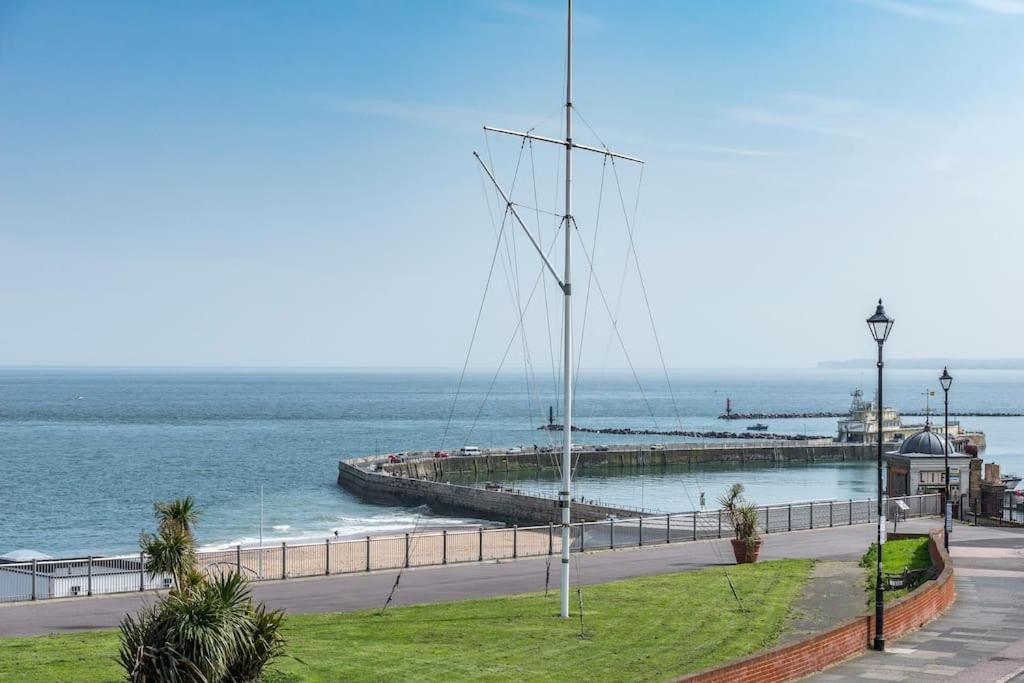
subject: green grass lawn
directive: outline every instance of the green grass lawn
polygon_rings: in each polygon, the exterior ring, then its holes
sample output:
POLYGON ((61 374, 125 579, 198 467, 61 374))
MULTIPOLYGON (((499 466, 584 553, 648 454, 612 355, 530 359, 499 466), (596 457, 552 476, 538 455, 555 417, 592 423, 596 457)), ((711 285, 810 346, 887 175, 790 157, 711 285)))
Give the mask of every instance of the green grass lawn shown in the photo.
MULTIPOLYGON (((927 537, 889 541, 884 544, 883 559, 883 573, 900 573, 906 570, 925 569, 931 567, 932 563, 928 547, 929 541, 927 537)), ((874 593, 876 581, 877 544, 872 544, 867 553, 862 557, 860 564, 866 569, 868 576, 866 589, 869 593, 869 603, 874 605, 874 593)), ((885 592, 884 597, 885 603, 903 596, 912 590, 914 586, 903 589, 885 592)))
MULTIPOLYGON (((782 560, 727 568, 745 610, 741 612, 722 569, 710 569, 583 587, 584 617, 582 638, 577 596, 573 596, 573 619, 559 620, 557 592, 388 609, 384 617, 375 612, 289 616, 286 622, 289 658, 279 660, 268 679, 272 681, 423 681, 552 679, 658 681, 749 654, 775 644, 814 563, 804 560, 782 560)), ((78 634, 0 639, 0 681, 117 681, 122 675, 115 662, 118 640, 116 631, 98 631, 78 634)))

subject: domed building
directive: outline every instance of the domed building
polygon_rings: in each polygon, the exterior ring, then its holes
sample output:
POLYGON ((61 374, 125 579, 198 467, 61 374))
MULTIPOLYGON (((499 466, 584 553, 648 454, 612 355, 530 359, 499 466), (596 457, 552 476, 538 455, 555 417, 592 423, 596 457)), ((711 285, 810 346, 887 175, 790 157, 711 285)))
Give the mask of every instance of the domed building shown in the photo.
POLYGON ((956 505, 960 503, 962 494, 970 494, 969 482, 980 481, 981 459, 956 450, 954 439, 947 440, 942 434, 935 433, 927 423, 924 429, 910 436, 903 441, 898 451, 888 453, 885 459, 888 466, 888 493, 889 497, 942 493, 945 489, 945 460, 948 452, 951 499, 956 505))
POLYGON ((951 455, 956 453, 955 444, 951 441, 931 430, 930 425, 926 425, 924 429, 904 440, 899 450, 900 455, 937 455, 941 456, 948 452, 951 455))

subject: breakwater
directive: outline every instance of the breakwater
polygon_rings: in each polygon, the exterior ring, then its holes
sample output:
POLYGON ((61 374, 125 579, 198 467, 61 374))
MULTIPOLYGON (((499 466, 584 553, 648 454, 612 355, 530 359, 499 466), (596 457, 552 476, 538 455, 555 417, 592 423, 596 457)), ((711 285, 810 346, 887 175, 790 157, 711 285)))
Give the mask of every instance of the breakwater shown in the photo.
MULTIPOLYGON (((385 469, 377 456, 339 462, 338 484, 361 499, 373 503, 393 505, 426 505, 436 513, 466 515, 513 524, 540 524, 559 523, 561 512, 556 499, 514 491, 485 489, 422 478, 406 476, 385 469)), ((607 519, 611 516, 622 518, 642 516, 645 512, 634 509, 577 501, 572 504, 574 520, 583 521, 595 521, 607 519)))
MULTIPOLYGON (((844 418, 849 417, 849 412, 814 411, 816 412, 752 412, 748 413, 732 412, 720 414, 717 419, 726 420, 794 419, 835 418, 844 418)), ((949 416, 954 417, 1024 417, 1024 413, 1018 412, 957 411, 949 416)), ((937 413, 917 410, 899 411, 900 415, 914 417, 935 417, 937 413)))
MULTIPOLYGON (((435 513, 467 515, 514 524, 544 524, 559 521, 559 509, 554 498, 501 489, 493 490, 450 483, 449 479, 470 476, 480 479, 499 478, 515 473, 557 470, 561 455, 556 452, 533 451, 510 453, 503 449, 492 449, 481 455, 438 457, 428 451, 359 458, 339 462, 338 484, 361 499, 373 503, 395 505, 428 505, 435 513)), ((876 456, 873 444, 818 442, 785 442, 750 444, 681 444, 662 447, 637 446, 603 450, 580 450, 573 453, 574 469, 618 468, 624 470, 665 466, 699 467, 715 463, 809 463, 871 460, 876 456)), ((620 518, 648 514, 652 511, 580 501, 573 501, 574 519, 601 521, 612 515, 620 518)))
MULTIPOLYGON (((661 447, 643 446, 622 446, 606 450, 584 449, 573 452, 574 468, 636 468, 674 465, 696 467, 706 464, 785 463, 843 462, 874 459, 875 444, 840 443, 829 440, 814 442, 771 442, 752 444, 678 444, 661 447)), ((429 453, 406 453, 401 462, 382 462, 381 469, 389 473, 407 477, 437 480, 451 474, 473 475, 483 477, 508 473, 555 469, 559 468, 561 453, 554 451, 546 452, 529 450, 519 453, 508 453, 498 448, 480 455, 438 458, 429 453)))
MULTIPOLYGON (((590 428, 574 425, 571 430, 575 433, 586 433, 615 435, 672 436, 690 438, 702 438, 748 440, 805 441, 828 439, 829 437, 821 435, 786 434, 768 433, 760 431, 756 432, 697 431, 689 430, 660 430, 643 428, 639 429, 627 427, 590 428)), ((564 430, 563 425, 557 424, 539 426, 539 430, 560 432, 564 430)))
POLYGON ((717 419, 726 420, 748 420, 771 419, 791 419, 840 418, 849 416, 848 412, 814 411, 816 412, 758 412, 744 413, 732 412, 720 414, 717 419))

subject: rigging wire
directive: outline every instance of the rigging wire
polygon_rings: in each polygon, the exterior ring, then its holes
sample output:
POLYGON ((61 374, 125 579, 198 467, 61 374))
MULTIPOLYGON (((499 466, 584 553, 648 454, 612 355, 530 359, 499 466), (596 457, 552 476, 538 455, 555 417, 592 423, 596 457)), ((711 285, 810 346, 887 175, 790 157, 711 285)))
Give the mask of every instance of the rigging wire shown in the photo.
MULTIPOLYGON (((514 290, 513 297, 520 322, 519 334, 522 345, 524 378, 527 397, 527 423, 533 428, 535 416, 533 410, 533 391, 531 380, 532 364, 527 337, 526 327, 523 323, 524 314, 521 297, 520 282, 520 275, 518 259, 518 249, 516 241, 516 230, 511 230, 511 247, 509 246, 510 236, 506 232, 505 241, 506 257, 510 263, 514 287, 510 286, 510 290, 514 290)), ((524 137, 521 144, 510 193, 510 198, 516 184, 527 141, 524 137)))
MULTIPOLYGON (((544 311, 547 333, 550 364, 552 370, 553 394, 557 402, 558 390, 558 385, 555 367, 554 351, 548 294, 548 284, 545 277, 543 284, 544 311)), ((537 187, 535 158, 532 139, 529 143, 532 185, 533 191, 535 216, 538 233, 538 239, 543 245, 542 225, 537 187)), ((551 441, 551 434, 548 434, 549 444, 551 441)), ((550 212, 557 217, 558 213, 550 212)), ((559 227, 555 226, 556 233, 559 227)))
MULTIPOLYGON (((512 344, 515 340, 523 321, 521 317, 517 322, 506 346, 497 370, 492 378, 484 397, 466 436, 465 443, 468 443, 469 439, 474 431, 484 407, 492 392, 494 385, 508 355, 512 344)), ((541 266, 524 306, 524 310, 528 309, 546 272, 545 268, 541 266)), ((545 253, 549 255, 557 239, 559 231, 553 236, 551 244, 545 253)))
MULTIPOLYGON (((505 216, 502 221, 499 236, 496 242, 483 292, 481 298, 473 328, 470 341, 458 380, 455 394, 443 432, 439 448, 443 451, 445 443, 453 418, 457 402, 460 395, 469 361, 477 336, 485 302, 493 275, 494 268, 501 245, 501 234, 504 232, 508 211, 506 208, 505 216)), ((482 171, 480 180, 483 181, 482 171)), ((486 193, 486 186, 483 187, 486 193)))
MULTIPOLYGON (((630 243, 630 249, 637 271, 651 327, 663 372, 672 403, 674 413, 678 426, 682 430, 682 423, 675 395, 665 361, 662 345, 657 330, 645 282, 636 249, 632 229, 627 229, 630 243)), ((625 205, 614 157, 612 160, 612 167, 613 173, 619 193, 620 202, 625 220, 628 228, 630 224, 627 210, 625 205)))
MULTIPOLYGON (((575 415, 577 388, 581 370, 585 335, 594 270, 592 262, 588 271, 588 277, 583 314, 580 328, 576 370, 573 386, 573 409, 575 415)), ((602 170, 598 196, 598 200, 592 243, 592 251, 596 257, 597 242, 600 225, 601 211, 603 200, 603 191, 607 165, 607 156, 602 163, 602 170)))
MULTIPOLYGON (((609 316, 612 321, 612 327, 619 342, 628 365, 640 392, 643 400, 657 427, 657 418, 644 390, 620 331, 617 322, 611 317, 611 310, 599 279, 595 272, 593 280, 601 299, 609 316)), ((577 230, 576 234, 580 242, 580 245, 588 262, 588 266, 593 270, 593 263, 584 243, 577 230)), ((576 220, 572 219, 574 224, 576 220)))
MULTIPOLYGON (((615 330, 624 354, 639 388, 644 401, 652 418, 656 423, 656 417, 652 407, 647 398, 625 346, 624 341, 619 333, 617 323, 613 321, 612 325, 615 330)), ((723 571, 742 610, 742 605, 736 592, 730 575, 724 565, 725 563, 717 543, 711 543, 713 552, 723 565, 723 571)), ((610 318, 612 314, 598 276, 594 273, 594 283, 610 318)), ((684 481, 682 490, 690 505, 690 509, 696 515, 698 509, 690 493, 689 488, 684 481)), ((592 260, 585 243, 579 235, 577 230, 577 235, 580 245, 585 257, 592 268, 592 260)))
MULTIPOLYGON (((510 295, 514 302, 517 315, 521 320, 524 316, 521 296, 520 277, 515 229, 505 233, 505 250, 502 265, 510 295)), ((536 418, 533 407, 533 396, 536 383, 527 335, 527 328, 524 323, 519 329, 523 352, 524 377, 527 399, 526 403, 527 422, 532 428, 536 418)), ((528 140, 524 138, 521 142, 509 192, 509 203, 514 205, 511 199, 517 185, 528 140)), ((491 168, 495 168, 490 142, 490 137, 485 129, 485 143, 491 168)), ((495 186, 495 195, 497 199, 501 195, 495 186)), ((511 208, 506 206, 507 211, 511 208)))

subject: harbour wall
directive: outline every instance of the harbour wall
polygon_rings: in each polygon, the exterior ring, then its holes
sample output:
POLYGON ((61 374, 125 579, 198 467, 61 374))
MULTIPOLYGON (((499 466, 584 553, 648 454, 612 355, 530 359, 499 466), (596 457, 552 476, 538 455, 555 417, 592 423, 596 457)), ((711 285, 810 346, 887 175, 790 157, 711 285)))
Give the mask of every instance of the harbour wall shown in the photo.
MULTIPOLYGON (((383 471, 370 471, 376 459, 339 461, 338 484, 361 499, 369 502, 392 505, 426 505, 436 513, 468 516, 514 524, 537 524, 560 523, 560 509, 555 499, 503 490, 490 490, 419 478, 411 478, 383 471)), ((641 516, 641 511, 615 507, 572 502, 573 519, 577 521, 599 521, 613 515, 620 518, 641 516)))
MULTIPOLYGON (((705 464, 788 463, 805 463, 873 460, 877 453, 877 444, 839 443, 830 441, 825 443, 783 442, 752 445, 740 444, 700 444, 668 445, 658 451, 645 446, 605 451, 583 450, 573 454, 574 469, 676 466, 698 467, 705 464)), ((449 475, 475 475, 479 477, 526 471, 553 470, 559 468, 560 452, 535 452, 531 450, 520 453, 492 453, 483 455, 434 458, 430 453, 408 453, 402 462, 381 464, 382 470, 391 474, 420 479, 441 479, 449 475)))
MULTIPOLYGON (((557 499, 507 490, 493 490, 450 483, 444 479, 449 476, 499 476, 510 473, 557 469, 560 453, 531 451, 522 453, 491 453, 482 455, 436 458, 430 453, 403 453, 403 462, 388 462, 388 455, 339 461, 338 484, 364 501, 390 505, 426 505, 436 513, 478 517, 513 524, 544 524, 561 522, 557 499)), ((875 457, 875 446, 871 444, 794 442, 759 445, 691 444, 652 449, 648 447, 621 448, 607 451, 583 450, 573 454, 576 468, 631 468, 682 465, 694 467, 712 463, 803 463, 869 460, 875 457)), ((613 516, 620 518, 647 515, 641 510, 573 501, 573 518, 582 521, 598 521, 613 516)))

